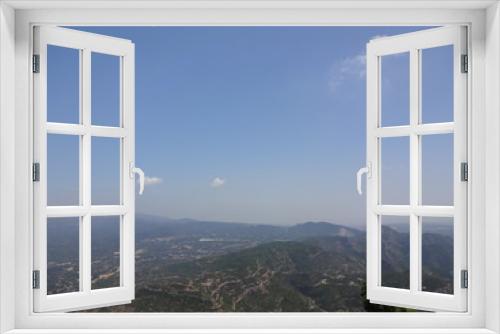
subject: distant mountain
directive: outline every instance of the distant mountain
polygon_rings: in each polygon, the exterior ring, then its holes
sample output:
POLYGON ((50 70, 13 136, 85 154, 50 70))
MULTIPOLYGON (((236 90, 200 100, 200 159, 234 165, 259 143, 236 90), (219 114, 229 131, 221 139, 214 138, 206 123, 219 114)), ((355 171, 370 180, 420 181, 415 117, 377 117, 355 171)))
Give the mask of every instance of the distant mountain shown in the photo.
MULTIPOLYGON (((150 280, 148 285, 138 289, 136 299, 132 304, 115 307, 113 311, 135 311, 154 310, 158 312, 220 311, 259 312, 363 311, 363 300, 361 296, 365 268, 363 258, 359 257, 356 261, 340 252, 327 251, 320 247, 313 245, 310 238, 311 243, 292 241, 279 241, 267 243, 237 252, 183 263, 172 264, 151 273, 156 279, 150 280)), ((345 237, 326 237, 331 239, 345 237)))
POLYGON ((398 288, 409 289, 409 266, 410 239, 408 233, 401 233, 388 226, 382 226, 381 236, 382 242, 382 285, 385 286, 398 288))
POLYGON ((169 234, 178 237, 182 236, 191 237, 197 236, 207 238, 232 239, 279 240, 292 240, 321 235, 326 236, 353 236, 365 233, 357 229, 325 222, 310 222, 289 226, 285 226, 228 222, 202 221, 187 219, 171 219, 140 215, 136 216, 136 233, 138 238, 169 234))
MULTIPOLYGON (((365 300, 366 254, 365 231, 326 222, 308 222, 291 226, 280 226, 204 221, 186 219, 176 220, 154 217, 138 216, 136 220, 136 299, 130 304, 95 310, 102 312, 274 312, 287 311, 294 312, 402 310, 370 304, 365 300)), ((423 285, 425 290, 451 293, 452 289, 453 265, 453 240, 444 234, 426 233, 423 237, 423 285)), ((409 283, 409 234, 384 225, 382 232, 382 278, 384 286, 407 287, 409 283)), ((58 293, 75 289, 78 283, 74 278, 78 265, 77 253, 60 251, 68 246, 68 237, 74 233, 68 230, 69 224, 62 224, 58 228, 49 226, 51 238, 49 272, 53 274, 50 289, 58 293)), ((95 238, 97 252, 93 252, 93 269, 103 273, 95 279, 94 286, 109 286, 118 282, 119 271, 113 268, 117 255, 110 250, 116 247, 117 236, 113 229, 103 229, 95 238)))
MULTIPOLYGON (((441 221, 427 221, 424 225, 423 233, 439 234, 444 236, 453 237, 453 222, 448 223, 444 223, 441 221)), ((407 223, 399 224, 390 224, 390 228, 395 230, 401 233, 409 233, 409 224, 407 223)))
POLYGON ((306 223, 294 225, 287 228, 287 232, 286 234, 289 238, 296 239, 301 239, 309 237, 320 236, 331 236, 354 237, 358 237, 365 234, 362 231, 352 228, 340 225, 338 225, 326 222, 306 222, 306 223))

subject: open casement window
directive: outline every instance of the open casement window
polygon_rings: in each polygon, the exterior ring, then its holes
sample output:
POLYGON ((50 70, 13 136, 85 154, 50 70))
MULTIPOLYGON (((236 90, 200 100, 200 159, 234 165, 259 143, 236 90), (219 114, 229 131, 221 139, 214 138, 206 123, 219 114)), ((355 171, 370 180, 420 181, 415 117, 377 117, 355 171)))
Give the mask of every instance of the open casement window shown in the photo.
POLYGON ((467 311, 467 88, 467 65, 466 28, 450 26, 371 40, 367 46, 367 167, 362 170, 367 173, 367 297, 372 303, 436 311, 467 311), (438 229, 446 230, 447 242, 439 242, 439 247, 449 247, 452 258, 446 259, 445 265, 433 263, 441 254, 430 254, 433 236, 438 229), (392 236, 396 233, 407 235, 407 242, 395 242, 392 236))
POLYGON ((33 65, 34 99, 34 249, 33 287, 35 312, 80 310, 130 302, 134 297, 134 193, 135 189, 134 174, 141 171, 134 167, 134 46, 130 41, 57 27, 35 27, 34 32, 33 65), (105 257, 102 253, 104 248, 100 234, 114 232, 113 251, 105 257))

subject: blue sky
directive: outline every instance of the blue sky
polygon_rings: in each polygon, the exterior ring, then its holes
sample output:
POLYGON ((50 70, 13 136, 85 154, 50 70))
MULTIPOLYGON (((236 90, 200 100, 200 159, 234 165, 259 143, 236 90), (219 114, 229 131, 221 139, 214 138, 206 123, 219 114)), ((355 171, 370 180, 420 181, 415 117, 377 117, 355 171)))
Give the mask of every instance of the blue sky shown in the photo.
MULTIPOLYGON (((133 40, 136 48, 136 164, 144 169, 149 178, 144 195, 137 197, 137 212, 167 217, 277 224, 292 224, 312 220, 364 226, 365 198, 355 193, 355 172, 364 165, 366 135, 365 45, 374 36, 398 34, 423 29, 416 27, 88 27, 79 29, 133 40)), ((54 50, 52 57, 49 50, 49 121, 78 122, 77 57, 69 50, 54 50)), ((446 48, 424 51, 423 70, 423 122, 450 120, 452 107, 451 83, 444 74, 451 70, 446 48)), ((49 138, 49 204, 71 204, 78 199, 77 181, 78 141, 73 138, 49 138)), ((451 136, 432 136, 424 139, 424 200, 431 204, 448 203, 450 185, 446 172, 451 155, 446 153, 452 142, 451 136)), ((93 124, 114 125, 117 121, 117 61, 110 56, 96 55, 93 59, 93 124)), ((387 101, 383 122, 392 125, 407 122, 406 105, 407 66, 405 54, 383 59, 383 99, 387 101)), ((94 187, 93 204, 116 204, 118 151, 116 141, 96 138, 93 144, 94 187)), ((386 182, 383 197, 389 201, 405 201, 408 157, 407 139, 397 138, 382 143, 388 162, 385 172, 395 182, 386 182)))

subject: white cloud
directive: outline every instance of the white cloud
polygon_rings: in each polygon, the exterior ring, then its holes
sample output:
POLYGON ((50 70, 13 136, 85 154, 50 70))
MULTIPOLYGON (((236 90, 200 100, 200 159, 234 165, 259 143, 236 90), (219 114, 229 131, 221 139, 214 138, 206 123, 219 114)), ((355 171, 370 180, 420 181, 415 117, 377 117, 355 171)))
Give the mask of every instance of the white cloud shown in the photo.
POLYGON ((223 186, 226 182, 226 180, 219 177, 216 177, 210 182, 210 186, 213 188, 219 188, 223 186))
POLYGON ((366 57, 364 53, 358 54, 351 57, 348 57, 334 63, 331 69, 330 76, 329 85, 332 92, 336 92, 341 85, 345 83, 346 80, 356 80, 363 79, 366 74, 366 57))
POLYGON ((388 35, 382 35, 384 34, 380 35, 376 35, 370 38, 372 39, 376 39, 381 38, 388 37, 388 35))
POLYGON ((145 176, 144 180, 144 184, 147 185, 153 185, 162 183, 163 180, 161 178, 157 177, 153 177, 145 176))

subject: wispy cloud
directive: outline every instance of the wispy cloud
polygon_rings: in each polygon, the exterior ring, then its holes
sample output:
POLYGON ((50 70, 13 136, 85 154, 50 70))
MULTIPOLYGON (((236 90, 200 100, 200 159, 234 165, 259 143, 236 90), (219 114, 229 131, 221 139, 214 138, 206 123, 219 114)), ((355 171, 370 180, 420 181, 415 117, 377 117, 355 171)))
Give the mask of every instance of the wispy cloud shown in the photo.
POLYGON ((153 177, 145 176, 144 183, 146 186, 159 184, 163 182, 162 178, 157 177, 153 177))
POLYGON ((226 181, 226 180, 219 177, 215 177, 210 183, 210 186, 213 188, 219 188, 225 185, 226 181))
MULTIPOLYGON (((348 57, 342 59, 335 62, 332 66, 330 71, 329 86, 332 92, 337 92, 340 87, 348 81, 353 80, 360 80, 365 78, 366 74, 366 56, 364 51, 358 54, 348 57)), ((387 37, 389 36, 381 34, 382 35, 375 35, 369 40, 387 37)))
POLYGON ((359 80, 364 78, 366 74, 366 57, 364 53, 363 53, 342 59, 334 63, 331 69, 330 73, 329 86, 332 92, 336 92, 346 81, 351 80, 359 80))
POLYGON ((376 39, 381 38, 388 37, 388 35, 382 35, 384 34, 380 35, 376 35, 370 38, 371 39, 376 39))

